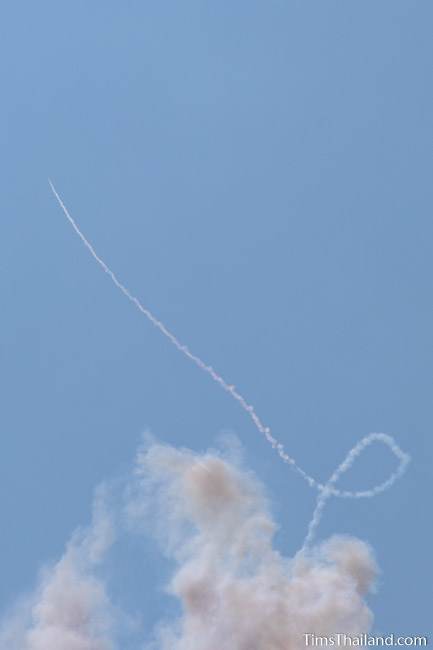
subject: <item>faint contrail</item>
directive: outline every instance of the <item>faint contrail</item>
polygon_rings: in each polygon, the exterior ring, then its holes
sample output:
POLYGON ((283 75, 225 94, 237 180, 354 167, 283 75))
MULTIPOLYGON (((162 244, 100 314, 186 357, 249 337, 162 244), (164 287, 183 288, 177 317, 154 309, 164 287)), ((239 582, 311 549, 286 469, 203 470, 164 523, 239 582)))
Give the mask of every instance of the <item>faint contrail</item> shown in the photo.
POLYGON ((82 232, 69 212, 50 179, 48 179, 51 189, 66 217, 76 233, 97 263, 110 278, 114 284, 125 296, 181 353, 207 374, 233 398, 249 416, 257 430, 261 433, 283 461, 290 466, 312 487, 316 488, 319 492, 316 506, 304 544, 304 549, 310 544, 320 521, 325 504, 331 496, 350 498, 374 497, 379 493, 391 487, 398 478, 403 474, 410 459, 408 455, 401 449, 390 435, 382 433, 373 433, 364 437, 352 448, 326 484, 317 481, 300 467, 292 457, 288 455, 283 446, 272 434, 270 428, 264 424, 257 414, 254 407, 236 389, 234 385, 228 383, 212 366, 207 364, 198 356, 193 353, 148 309, 120 282, 115 274, 97 253, 92 245, 82 232), (370 489, 363 491, 344 491, 337 489, 335 485, 341 475, 350 468, 357 457, 373 442, 381 442, 387 446, 400 462, 396 471, 390 475, 386 481, 370 489))

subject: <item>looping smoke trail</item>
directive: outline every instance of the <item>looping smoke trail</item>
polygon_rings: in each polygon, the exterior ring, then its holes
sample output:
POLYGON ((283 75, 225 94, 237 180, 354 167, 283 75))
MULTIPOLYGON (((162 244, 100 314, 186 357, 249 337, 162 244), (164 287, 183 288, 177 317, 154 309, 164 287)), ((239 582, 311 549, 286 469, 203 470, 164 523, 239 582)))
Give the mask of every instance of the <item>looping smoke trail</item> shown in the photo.
POLYGON ((320 522, 324 508, 329 498, 332 496, 355 498, 372 498, 391 487, 403 474, 410 460, 409 455, 402 451, 395 441, 390 435, 383 433, 370 433, 359 441, 349 452, 346 457, 333 473, 327 483, 319 486, 319 493, 313 515, 308 527, 307 534, 303 546, 303 550, 307 549, 313 541, 315 533, 320 522), (400 462, 397 469, 389 476, 387 480, 368 490, 354 492, 348 491, 337 490, 334 486, 342 475, 350 469, 358 456, 369 446, 376 442, 380 442, 389 447, 392 452, 400 462))
POLYGON ((283 461, 290 466, 307 482, 310 487, 317 489, 319 493, 312 519, 302 549, 306 549, 311 543, 320 520, 327 501, 331 496, 347 498, 371 498, 391 487, 404 472, 410 459, 409 455, 402 451, 390 434, 372 433, 361 439, 349 452, 344 460, 335 471, 326 484, 321 483, 305 472, 285 450, 283 445, 272 434, 270 428, 263 423, 253 407, 233 385, 228 383, 212 366, 207 364, 184 344, 148 309, 120 282, 114 273, 97 253, 92 245, 82 232, 69 212, 50 179, 48 179, 50 187, 63 212, 74 230, 93 258, 110 278, 113 283, 124 295, 173 345, 180 352, 191 361, 202 371, 209 375, 213 381, 220 385, 222 389, 232 397, 249 416, 257 430, 261 433, 283 461), (363 491, 343 491, 334 487, 340 476, 350 468, 358 456, 373 442, 381 442, 387 446, 400 462, 396 471, 390 475, 386 481, 370 489, 363 491))

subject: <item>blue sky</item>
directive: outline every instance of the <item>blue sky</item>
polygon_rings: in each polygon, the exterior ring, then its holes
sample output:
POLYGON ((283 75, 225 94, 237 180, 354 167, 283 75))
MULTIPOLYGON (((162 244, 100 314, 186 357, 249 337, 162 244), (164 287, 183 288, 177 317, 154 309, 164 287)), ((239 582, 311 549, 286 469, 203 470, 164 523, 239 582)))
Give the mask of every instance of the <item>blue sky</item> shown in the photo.
MULTIPOLYGON (((222 430, 234 431, 244 444, 246 462, 267 486, 280 527, 276 543, 288 555, 299 549, 314 503, 314 494, 275 457, 238 407, 182 357, 118 294, 78 243, 48 188, 50 175, 74 217, 121 279, 197 353, 215 366, 247 396, 289 451, 309 473, 325 480, 356 440, 371 431, 391 432, 413 458, 408 474, 389 492, 372 501, 331 501, 320 529, 321 538, 336 532, 355 534, 373 544, 382 572, 379 592, 370 600, 378 630, 427 634, 431 620, 431 560, 432 360, 432 84, 431 3, 385 0, 381 3, 299 2, 68 3, 43 1, 36 3, 9 3, 1 9, 2 98, 1 113, 2 172, 0 257, 1 323, 0 505, 2 514, 0 604, 2 610, 33 585, 40 565, 58 556, 74 527, 89 520, 92 491, 101 480, 126 472, 142 432, 149 427, 160 440, 202 451, 215 443, 222 430)), ((149 627, 168 605, 160 590, 168 567, 150 542, 119 554, 119 597, 136 607, 144 602, 149 627), (147 586, 145 594, 135 577, 138 563, 147 586)), ((375 484, 393 469, 393 460, 384 449, 370 449, 343 482, 350 489, 375 484)))

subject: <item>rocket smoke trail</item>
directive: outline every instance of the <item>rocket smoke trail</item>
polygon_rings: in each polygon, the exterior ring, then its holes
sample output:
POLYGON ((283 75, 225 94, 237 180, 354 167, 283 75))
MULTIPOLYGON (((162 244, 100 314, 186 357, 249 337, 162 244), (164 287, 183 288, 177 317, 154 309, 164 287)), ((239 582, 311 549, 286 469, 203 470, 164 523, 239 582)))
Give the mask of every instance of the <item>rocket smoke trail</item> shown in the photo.
MULTIPOLYGON (((244 397, 220 375, 180 342, 117 278, 77 226, 51 182, 52 191, 77 235, 113 283, 172 344, 236 400, 281 458, 317 490, 317 502, 302 549, 292 557, 282 554, 275 545, 276 526, 264 488, 249 470, 243 467, 236 441, 226 440, 222 449, 199 453, 158 443, 149 433, 144 436, 132 467, 119 479, 101 484, 95 493, 91 525, 75 530, 59 559, 43 567, 34 589, 19 600, 0 618, 0 650, 119 650, 128 648, 154 650, 303 650, 306 632, 329 637, 339 633, 356 636, 369 632, 374 620, 366 599, 374 587, 378 569, 372 548, 360 539, 336 535, 318 545, 313 538, 329 496, 354 498, 371 497, 389 488, 405 470, 409 458, 388 434, 371 433, 356 444, 325 484, 313 479, 291 458, 244 397), (110 586, 118 556, 111 555, 115 544, 150 531, 173 566, 166 593, 178 600, 179 609, 165 614, 149 632, 144 613, 126 611, 110 586), (364 491, 353 492, 336 489, 340 477, 352 466, 358 456, 372 443, 385 444, 399 461, 397 469, 383 483, 364 491)), ((140 603, 151 587, 147 577, 140 585, 140 603)))
POLYGON ((233 385, 228 383, 212 366, 207 364, 178 339, 152 312, 141 303, 117 277, 111 269, 97 253, 92 245, 82 232, 68 210, 50 179, 49 184, 54 195, 73 229, 96 262, 110 278, 113 283, 124 295, 172 344, 175 348, 204 372, 227 393, 231 396, 249 416, 258 432, 262 434, 283 461, 294 469, 310 486, 318 490, 317 504, 311 521, 309 525, 303 548, 307 548, 313 540, 327 501, 331 496, 350 498, 371 498, 391 487, 404 472, 410 459, 390 435, 383 433, 371 433, 360 440, 349 452, 343 461, 324 485, 305 472, 285 450, 283 445, 272 434, 270 428, 263 423, 253 407, 233 385), (397 459, 399 464, 397 468, 384 482, 364 491, 344 491, 334 487, 341 475, 350 469, 357 457, 369 446, 375 442, 379 442, 387 446, 397 459))

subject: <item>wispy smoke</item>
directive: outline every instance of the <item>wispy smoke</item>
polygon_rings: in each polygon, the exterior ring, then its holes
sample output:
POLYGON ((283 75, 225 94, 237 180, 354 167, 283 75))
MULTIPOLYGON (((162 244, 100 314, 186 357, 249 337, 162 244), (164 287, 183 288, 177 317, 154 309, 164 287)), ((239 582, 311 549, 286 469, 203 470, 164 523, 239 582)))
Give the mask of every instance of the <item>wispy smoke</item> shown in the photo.
POLYGON ((349 452, 346 457, 325 485, 308 474, 285 450, 284 446, 272 433, 270 428, 266 426, 258 415, 253 405, 249 403, 241 393, 210 365, 204 362, 199 356, 192 353, 188 347, 180 342, 178 338, 147 308, 130 291, 118 278, 102 258, 97 254, 96 250, 77 225, 51 181, 48 180, 51 189, 63 212, 73 229, 93 258, 109 277, 115 286, 160 332, 182 354, 191 361, 236 401, 252 421, 257 431, 263 435, 267 441, 278 454, 282 461, 294 469, 310 486, 318 490, 317 504, 304 543, 305 548, 312 543, 326 503, 331 496, 350 498, 371 498, 389 488, 403 475, 410 458, 397 444, 391 435, 381 433, 372 433, 361 439, 349 452), (370 489, 361 491, 342 491, 335 487, 340 476, 348 470, 359 455, 371 444, 377 441, 387 445, 398 461, 398 468, 384 482, 370 489))
POLYGON ((133 472, 126 480, 120 512, 108 512, 104 491, 98 491, 91 527, 74 534, 62 558, 43 572, 38 589, 14 618, 9 617, 0 630, 1 650, 125 650, 119 639, 119 622, 124 618, 110 601, 108 591, 99 575, 99 564, 110 560, 107 554, 116 536, 147 533, 156 534, 164 553, 175 565, 167 590, 181 604, 181 614, 173 620, 164 619, 133 646, 137 650, 220 650, 297 650, 305 647, 304 633, 330 635, 338 633, 357 634, 370 630, 372 615, 364 599, 374 583, 377 570, 370 548, 358 539, 335 537, 289 559, 276 549, 273 540, 276 528, 264 490, 254 476, 225 455, 212 452, 200 455, 160 444, 149 443, 139 449, 133 472))

